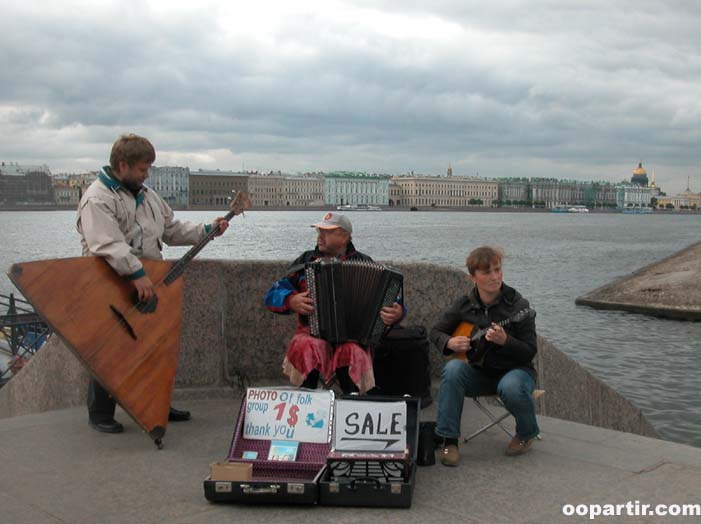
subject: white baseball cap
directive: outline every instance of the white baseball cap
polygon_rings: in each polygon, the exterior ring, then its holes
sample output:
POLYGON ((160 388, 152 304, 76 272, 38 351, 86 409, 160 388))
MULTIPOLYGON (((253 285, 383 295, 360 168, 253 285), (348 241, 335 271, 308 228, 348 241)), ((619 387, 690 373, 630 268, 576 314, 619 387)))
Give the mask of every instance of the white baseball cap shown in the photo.
POLYGON ((322 222, 314 224, 311 227, 329 230, 339 228, 343 229, 349 233, 352 233, 352 225, 350 220, 346 216, 341 213, 329 212, 324 215, 322 222))

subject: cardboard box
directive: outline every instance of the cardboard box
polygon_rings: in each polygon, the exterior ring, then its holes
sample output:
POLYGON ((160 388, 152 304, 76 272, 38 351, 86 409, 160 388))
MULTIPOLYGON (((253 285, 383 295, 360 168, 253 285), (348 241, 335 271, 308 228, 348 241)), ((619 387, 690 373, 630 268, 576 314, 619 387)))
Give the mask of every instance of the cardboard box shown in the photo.
POLYGON ((232 462, 218 462, 211 464, 210 476, 210 480, 215 481, 249 481, 252 477, 252 463, 232 462))

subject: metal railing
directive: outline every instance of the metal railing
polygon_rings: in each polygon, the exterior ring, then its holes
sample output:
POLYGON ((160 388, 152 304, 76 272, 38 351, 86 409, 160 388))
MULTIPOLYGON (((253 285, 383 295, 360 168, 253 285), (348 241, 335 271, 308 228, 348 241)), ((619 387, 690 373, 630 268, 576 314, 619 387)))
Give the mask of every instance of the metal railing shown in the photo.
POLYGON ((49 327, 33 309, 27 301, 16 297, 12 293, 8 295, 0 294, 0 353, 8 362, 7 366, 0 366, 0 386, 7 382, 11 376, 17 373, 23 366, 36 352, 45 341, 51 332, 49 327))

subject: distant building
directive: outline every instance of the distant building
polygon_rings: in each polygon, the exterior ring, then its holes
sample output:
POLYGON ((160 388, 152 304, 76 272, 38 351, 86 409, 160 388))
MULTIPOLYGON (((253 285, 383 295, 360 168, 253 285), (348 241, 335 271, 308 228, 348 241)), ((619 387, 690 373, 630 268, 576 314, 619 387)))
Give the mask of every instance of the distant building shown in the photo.
POLYGON ((77 206, 83 194, 88 187, 97 177, 97 172, 92 171, 78 174, 58 174, 52 176, 52 181, 55 204, 61 206, 77 206))
POLYGON ((44 173, 48 175, 52 175, 48 165, 44 164, 38 165, 29 165, 7 162, 9 163, 3 162, 0 165, 0 173, 4 175, 24 175, 30 173, 44 173))
POLYGON ((97 179, 98 173, 95 171, 88 172, 75 174, 68 174, 67 176, 68 184, 72 187, 80 187, 83 192, 88 188, 93 181, 97 179))
POLYGON ((540 178, 532 178, 529 182, 529 202, 549 208, 564 205, 582 205, 594 207, 615 207, 617 191, 615 185, 607 182, 598 182, 575 180, 563 180, 540 178))
POLYGON ((658 188, 645 187, 637 184, 627 183, 617 185, 616 206, 621 209, 640 208, 645 208, 650 207, 653 197, 656 198, 659 196, 660 192, 658 188))
POLYGON ((174 208, 185 208, 189 205, 190 183, 190 171, 188 167, 180 167, 162 166, 160 167, 152 166, 149 171, 149 176, 147 184, 155 190, 161 198, 174 208))
POLYGON ((584 182, 584 205, 591 207, 615 207, 617 196, 617 189, 616 185, 608 182, 584 182))
POLYGON ((249 173, 234 172, 215 170, 199 170, 190 172, 189 185, 189 197, 190 207, 196 208, 219 209, 226 209, 232 196, 234 191, 248 191, 249 173))
POLYGON ((585 199, 585 187, 584 182, 569 180, 541 179, 535 178, 531 180, 532 191, 531 194, 533 202, 544 202, 546 207, 550 208, 560 205, 584 205, 585 199))
POLYGON ((647 172, 643 167, 641 162, 639 162, 638 167, 634 169, 633 174, 631 178, 631 184, 636 185, 642 187, 648 187, 648 183, 647 172))
POLYGON ((658 187, 656 183, 655 172, 653 169, 652 177, 652 181, 650 182, 649 187, 656 188, 658 187))
POLYGON ((283 186, 283 201, 285 207, 299 207, 324 206, 324 181, 323 177, 306 175, 304 176, 290 176, 284 177, 283 186))
POLYGON ((56 204, 60 206, 68 206, 77 207, 82 196, 82 189, 78 186, 70 186, 67 181, 55 180, 53 185, 54 199, 56 204))
POLYGON ((688 178, 687 187, 685 191, 677 195, 669 197, 662 197, 658 198, 657 203, 658 208, 665 208, 669 205, 678 210, 686 209, 693 210, 701 210, 701 193, 693 193, 690 189, 689 180, 688 178))
POLYGON ((530 181, 527 179, 515 178, 517 179, 498 179, 498 195, 497 199, 502 206, 516 205, 520 202, 531 202, 531 194, 530 181))
POLYGON ((552 178, 501 178, 496 180, 498 184, 498 200, 500 206, 518 206, 525 205, 550 208, 563 205, 583 205, 593 207, 616 207, 616 185, 608 182, 599 182, 572 180, 560 180, 552 178))
POLYGON ((393 205, 408 207, 463 207, 474 205, 491 206, 494 201, 498 199, 498 182, 489 180, 466 178, 453 176, 449 177, 436 177, 421 175, 411 175, 407 176, 393 177, 392 182, 397 186, 392 190, 396 197, 393 205))
POLYGON ((14 164, 2 162, 0 166, 0 206, 35 205, 54 205, 54 200, 50 169, 45 165, 38 166, 14 164))
POLYGON ((388 191, 389 191, 389 200, 388 202, 389 206, 397 206, 401 205, 401 200, 403 196, 401 184, 400 186, 394 178, 390 179, 388 191))
POLYGON ((269 174, 265 175, 259 174, 249 176, 248 188, 251 203, 253 208, 280 207, 285 207, 286 201, 285 177, 281 174, 269 174))
POLYGON ((324 200, 326 204, 335 206, 342 205, 356 205, 361 204, 366 205, 387 206, 389 202, 389 176, 383 175, 370 175, 363 173, 335 172, 324 175, 324 200))

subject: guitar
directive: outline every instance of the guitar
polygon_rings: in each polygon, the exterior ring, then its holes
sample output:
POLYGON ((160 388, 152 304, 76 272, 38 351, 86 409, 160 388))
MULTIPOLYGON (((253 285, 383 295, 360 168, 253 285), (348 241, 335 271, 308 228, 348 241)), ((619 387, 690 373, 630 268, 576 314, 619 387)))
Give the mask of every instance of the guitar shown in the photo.
MULTIPOLYGON (((452 333, 452 337, 461 336, 465 336, 469 338, 472 343, 477 343, 483 338, 492 325, 478 330, 474 324, 467 322, 461 322, 452 333)), ((500 327, 504 327, 512 323, 519 322, 525 319, 535 317, 536 311, 530 308, 524 308, 513 315, 495 324, 500 327)), ((485 351, 478 352, 476 349, 470 349, 466 352, 457 352, 452 354, 449 358, 481 363, 485 355, 485 351)))

